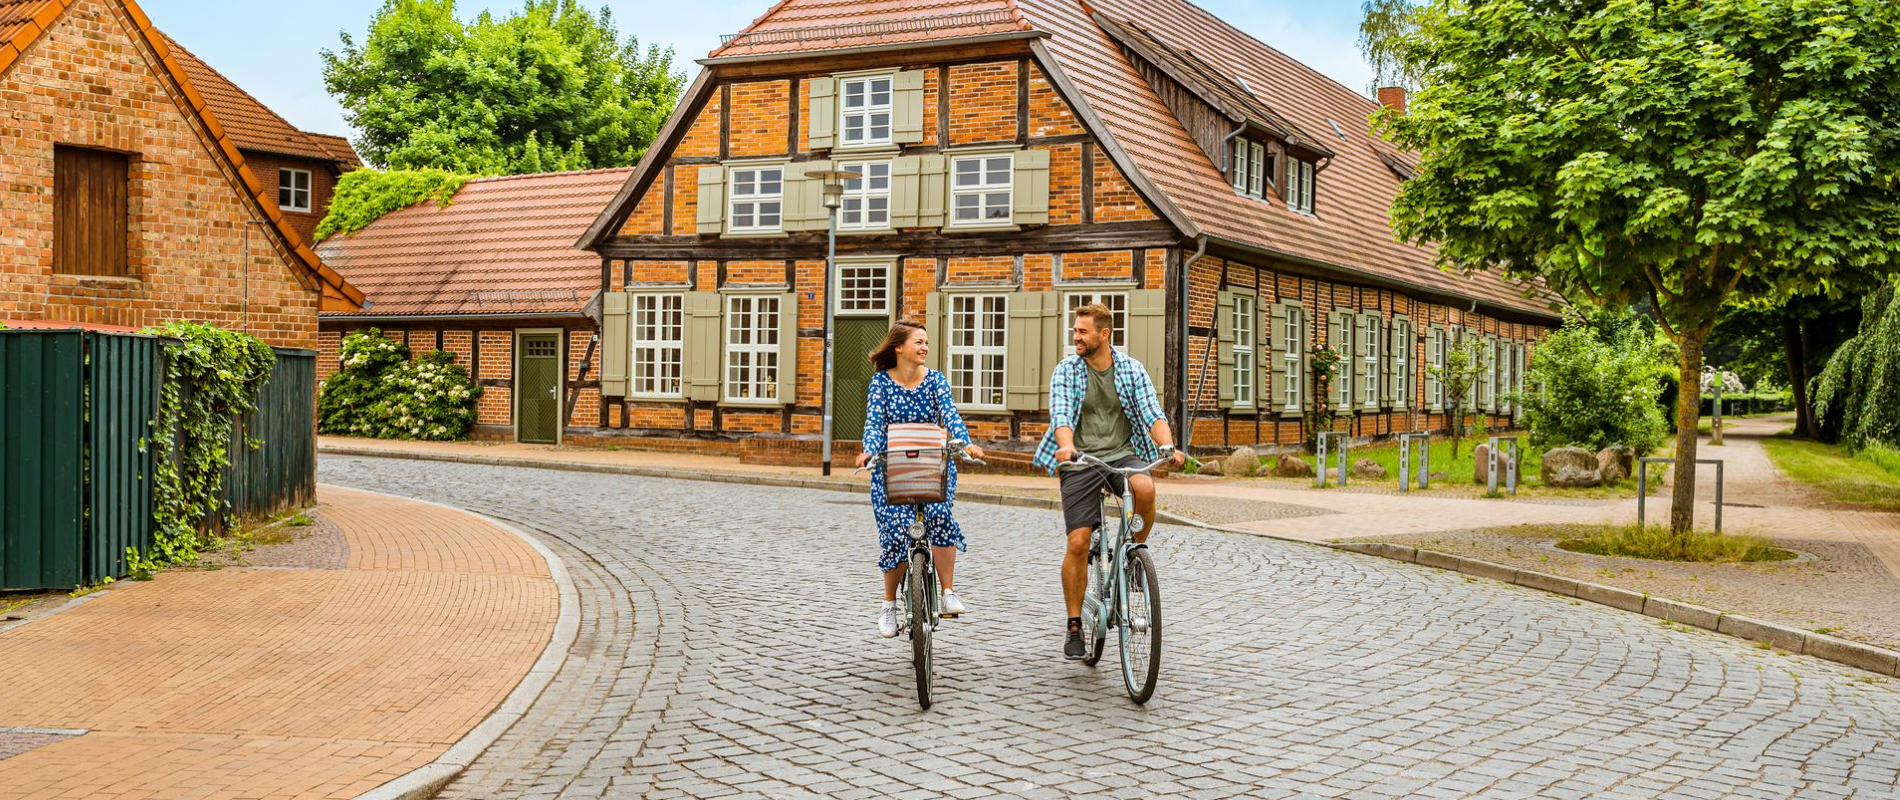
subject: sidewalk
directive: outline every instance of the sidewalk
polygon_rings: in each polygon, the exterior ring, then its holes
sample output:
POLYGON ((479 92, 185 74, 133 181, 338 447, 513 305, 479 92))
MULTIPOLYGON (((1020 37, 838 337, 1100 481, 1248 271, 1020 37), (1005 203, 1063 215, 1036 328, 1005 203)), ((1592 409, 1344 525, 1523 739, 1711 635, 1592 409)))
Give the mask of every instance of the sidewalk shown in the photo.
POLYGON ((553 634, 560 598, 548 565, 528 543, 486 521, 435 506, 322 485, 319 490, 321 524, 335 525, 349 553, 341 568, 246 568, 168 571, 149 583, 122 582, 84 602, 0 633, 0 798, 351 798, 432 762, 497 708, 535 664, 553 634), (19 740, 52 743, 20 752, 19 740))

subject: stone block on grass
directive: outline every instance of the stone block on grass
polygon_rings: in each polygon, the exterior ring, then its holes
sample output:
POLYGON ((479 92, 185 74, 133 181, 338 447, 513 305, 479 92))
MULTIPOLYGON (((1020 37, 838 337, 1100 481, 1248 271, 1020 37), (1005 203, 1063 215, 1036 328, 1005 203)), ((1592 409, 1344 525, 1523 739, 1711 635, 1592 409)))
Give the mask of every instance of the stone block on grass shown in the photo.
POLYGON ((1259 455, 1252 447, 1243 446, 1236 449, 1224 459, 1220 474, 1236 477, 1249 477, 1255 473, 1259 465, 1259 455))
POLYGON ((1277 477, 1311 478, 1316 476, 1314 465, 1293 454, 1281 454, 1272 468, 1272 474, 1277 477))

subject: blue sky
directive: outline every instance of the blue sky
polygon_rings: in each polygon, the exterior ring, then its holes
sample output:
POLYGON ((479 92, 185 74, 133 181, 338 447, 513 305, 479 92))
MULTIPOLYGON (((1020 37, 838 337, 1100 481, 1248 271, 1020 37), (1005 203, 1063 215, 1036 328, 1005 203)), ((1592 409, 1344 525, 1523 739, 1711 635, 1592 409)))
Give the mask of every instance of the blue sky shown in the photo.
MULTIPOLYGON (((141 0, 142 7, 160 28, 301 129, 350 135, 343 112, 323 88, 319 50, 339 46, 338 32, 347 31, 359 39, 382 0, 321 0, 317 2, 258 2, 254 0, 141 0)), ((1200 0, 1201 5, 1229 22, 1350 87, 1363 91, 1371 72, 1356 51, 1359 0, 1200 0)), ((582 0, 591 7, 610 6, 623 34, 636 34, 642 42, 673 46, 679 67, 690 75, 698 68, 690 62, 713 48, 720 34, 739 31, 770 6, 772 0, 692 0, 685 6, 652 0, 582 0)), ((503 11, 520 5, 519 0, 462 0, 457 5, 469 17, 484 9, 503 11)))

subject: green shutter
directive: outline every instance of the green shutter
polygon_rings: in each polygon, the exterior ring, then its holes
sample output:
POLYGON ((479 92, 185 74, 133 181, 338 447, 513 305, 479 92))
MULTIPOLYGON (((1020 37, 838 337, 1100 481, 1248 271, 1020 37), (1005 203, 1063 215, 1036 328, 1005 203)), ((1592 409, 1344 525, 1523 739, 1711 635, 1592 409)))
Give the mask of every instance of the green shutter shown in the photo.
POLYGON ((1129 354, 1143 364, 1156 387, 1163 385, 1163 368, 1167 360, 1166 335, 1166 294, 1163 289, 1130 291, 1128 295, 1127 347, 1129 354))
POLYGON ((1015 153, 1013 161, 1012 206, 1012 221, 1018 225, 1043 225, 1048 223, 1049 209, 1049 150, 1029 149, 1015 153))
POLYGON ((1305 314, 1305 308, 1302 302, 1288 303, 1289 313, 1297 312, 1300 319, 1298 326, 1298 341, 1294 344, 1300 350, 1299 366, 1300 410, 1304 410, 1308 398, 1313 396, 1312 371, 1312 350, 1310 338, 1311 325, 1315 322, 1305 314))
POLYGON ((714 292, 687 292, 684 296, 686 319, 682 355, 685 366, 685 390, 688 399, 703 402, 716 402, 720 400, 723 342, 722 316, 723 308, 721 296, 714 292))
POLYGON ((1440 376, 1431 369, 1441 363, 1447 342, 1445 338, 1445 331, 1442 326, 1430 325, 1428 330, 1425 372, 1426 376, 1426 389, 1425 402, 1427 411, 1437 413, 1443 411, 1443 405, 1439 398, 1440 376), (1433 360, 1433 349, 1435 349, 1441 360, 1433 360))
POLYGON ((948 307, 944 293, 932 292, 925 297, 925 326, 930 347, 927 357, 928 367, 946 373, 944 353, 948 350, 949 342, 946 337, 948 329, 946 316, 948 307))
POLYGON ((940 228, 946 224, 947 182, 947 159, 942 155, 925 155, 918 157, 918 168, 916 212, 916 223, 917 227, 940 228))
POLYGON ((1273 321, 1278 318, 1274 306, 1256 300, 1254 375, 1255 398, 1254 408, 1264 414, 1272 409, 1276 383, 1273 379, 1273 321))
POLYGON ((798 309, 799 298, 795 292, 780 294, 778 380, 777 401, 782 405, 795 405, 797 400, 798 371, 797 366, 799 320, 798 309))
POLYGON ((1030 411, 1038 410, 1043 406, 1047 385, 1047 367, 1045 363, 1044 326, 1048 308, 1059 303, 1059 298, 1054 291, 1040 292, 1019 292, 1009 297, 1006 344, 1005 407, 1011 410, 1030 411))
POLYGON ((808 124, 808 150, 825 150, 835 147, 838 116, 835 78, 819 77, 810 80, 807 108, 808 124))
POLYGON ((706 166, 700 168, 698 175, 697 194, 697 232, 702 235, 716 235, 723 232, 726 212, 725 194, 726 190, 724 166, 706 166))
POLYGON ((919 156, 906 156, 893 159, 891 169, 891 194, 890 221, 893 229, 921 227, 918 216, 921 190, 919 170, 921 166, 919 156))
POLYGON ((832 162, 827 160, 815 160, 801 164, 790 164, 785 167, 784 198, 782 221, 782 229, 788 231, 827 230, 829 221, 828 211, 823 204, 823 180, 810 175, 832 169, 832 162))
MULTIPOLYGON (((1045 307, 1042 319, 1041 359, 1046 368, 1046 375, 1052 374, 1055 368, 1072 350, 1068 333, 1069 316, 1064 305, 1064 299, 1059 296, 1045 307)), ((1047 409, 1046 396, 1041 407, 1047 409)))
POLYGON ((892 141, 897 144, 919 143, 923 140, 924 118, 924 71, 900 71, 893 75, 893 104, 892 141))
POLYGON ((1235 307, 1234 292, 1221 291, 1217 293, 1216 326, 1217 339, 1216 344, 1217 383, 1219 407, 1225 409, 1232 408, 1235 403, 1235 389, 1233 379, 1234 360, 1232 352, 1234 337, 1234 313, 1235 307))
POLYGON ((1266 349, 1269 367, 1269 378, 1267 382, 1268 400, 1261 405, 1263 410, 1270 409, 1289 410, 1285 400, 1287 373, 1285 356, 1288 348, 1296 345, 1283 340, 1288 317, 1288 304, 1282 302, 1271 304, 1265 342, 1279 341, 1281 345, 1278 349, 1270 346, 1266 349))
POLYGON ((603 397, 625 397, 628 392, 631 341, 630 328, 630 295, 623 291, 603 292, 603 314, 600 345, 601 361, 601 379, 600 392, 603 397))

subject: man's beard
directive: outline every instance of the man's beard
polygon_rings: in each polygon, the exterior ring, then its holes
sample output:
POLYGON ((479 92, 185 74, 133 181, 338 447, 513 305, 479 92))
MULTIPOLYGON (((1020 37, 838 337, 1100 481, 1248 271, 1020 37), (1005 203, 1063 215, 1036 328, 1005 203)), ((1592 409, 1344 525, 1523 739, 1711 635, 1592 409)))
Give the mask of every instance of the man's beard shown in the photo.
POLYGON ((1097 342, 1091 347, 1084 345, 1077 345, 1077 353, 1086 359, 1092 358, 1099 351, 1103 345, 1101 342, 1097 342))

